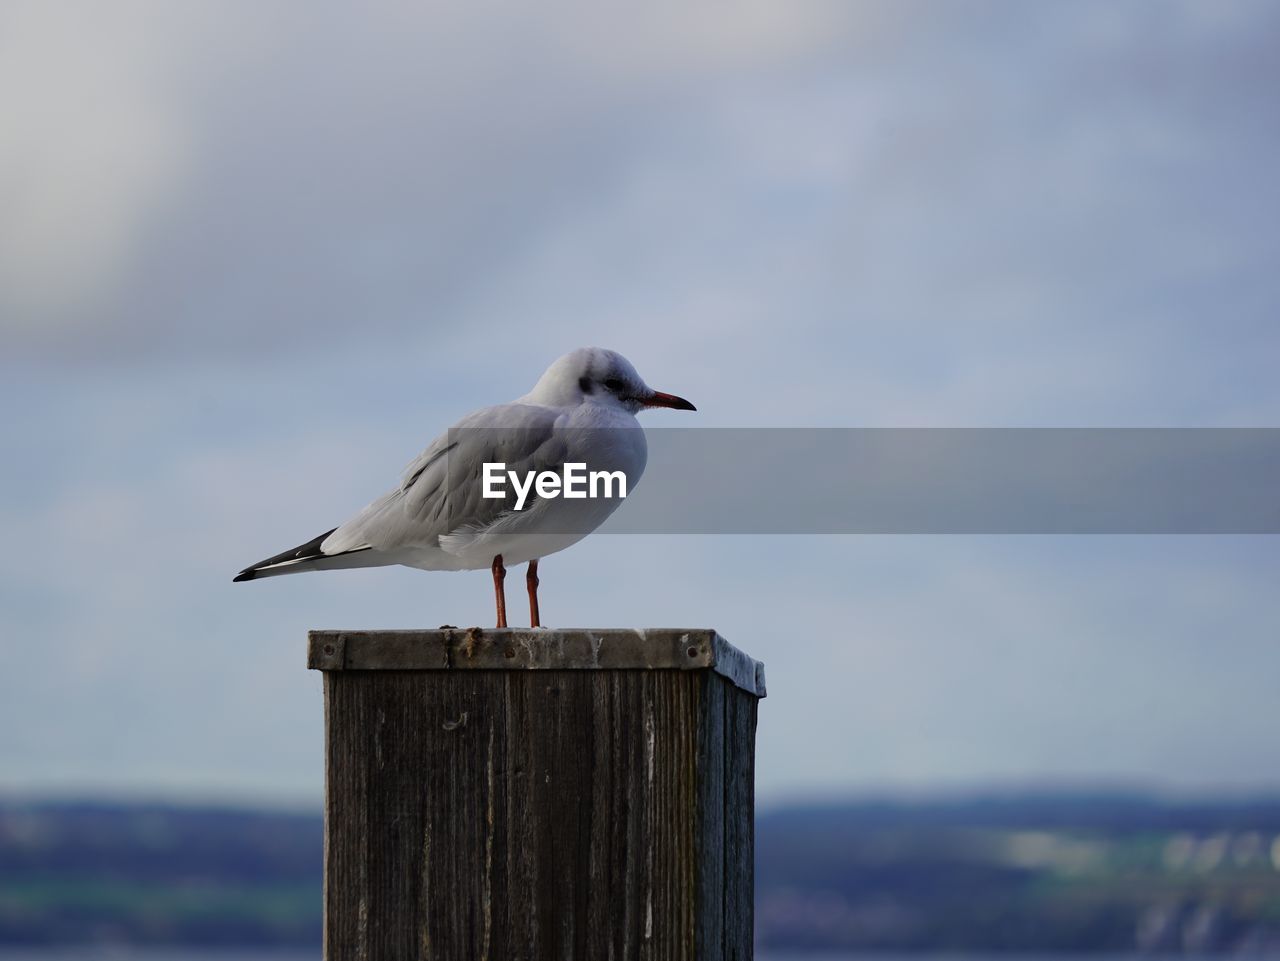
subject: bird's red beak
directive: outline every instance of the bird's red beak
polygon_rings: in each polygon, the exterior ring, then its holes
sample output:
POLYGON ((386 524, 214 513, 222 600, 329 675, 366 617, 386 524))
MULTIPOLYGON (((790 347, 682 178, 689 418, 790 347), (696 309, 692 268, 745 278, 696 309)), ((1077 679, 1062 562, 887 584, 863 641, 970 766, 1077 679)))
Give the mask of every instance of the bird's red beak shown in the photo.
POLYGON ((643 406, 650 408, 666 408, 692 411, 696 411, 696 407, 690 402, 678 396, 655 390, 652 394, 642 400, 643 406))

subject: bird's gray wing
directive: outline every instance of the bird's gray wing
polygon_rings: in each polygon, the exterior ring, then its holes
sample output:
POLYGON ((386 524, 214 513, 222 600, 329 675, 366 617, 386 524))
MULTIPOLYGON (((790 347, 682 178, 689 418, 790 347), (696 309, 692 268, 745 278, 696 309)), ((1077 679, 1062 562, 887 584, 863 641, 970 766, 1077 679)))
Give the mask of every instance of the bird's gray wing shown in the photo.
MULTIPOLYGON (((367 547, 386 551, 414 547, 441 548, 443 538, 489 528, 514 510, 515 494, 507 483, 505 499, 483 498, 483 463, 502 463, 522 476, 528 471, 559 470, 566 459, 566 439, 555 431, 561 413, 555 409, 524 404, 509 404, 473 412, 435 440, 406 469, 398 487, 379 498, 333 532, 321 545, 325 555, 367 547)), ((532 491, 521 515, 535 509, 532 491)))

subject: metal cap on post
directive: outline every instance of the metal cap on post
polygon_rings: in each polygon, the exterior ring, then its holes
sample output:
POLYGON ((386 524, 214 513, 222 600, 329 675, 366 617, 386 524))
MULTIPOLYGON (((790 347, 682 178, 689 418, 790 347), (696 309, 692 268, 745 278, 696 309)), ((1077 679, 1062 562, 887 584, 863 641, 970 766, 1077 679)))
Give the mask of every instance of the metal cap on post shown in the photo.
POLYGON ((326 755, 325 874, 325 956, 326 960, 595 959, 751 959, 753 938, 753 780, 757 700, 765 695, 763 667, 710 630, 439 630, 426 631, 312 631, 308 666, 325 672, 326 755))

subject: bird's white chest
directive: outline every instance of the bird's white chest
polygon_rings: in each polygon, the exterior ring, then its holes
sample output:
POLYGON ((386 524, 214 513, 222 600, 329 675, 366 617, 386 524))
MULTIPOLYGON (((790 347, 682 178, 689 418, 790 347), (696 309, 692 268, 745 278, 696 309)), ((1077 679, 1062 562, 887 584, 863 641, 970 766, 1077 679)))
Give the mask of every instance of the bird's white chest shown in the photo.
POLYGON ((593 404, 581 404, 563 420, 563 435, 565 442, 565 460, 587 464, 589 470, 622 471, 626 474, 629 491, 639 481, 647 462, 647 444, 644 432, 636 418, 628 412, 593 404))

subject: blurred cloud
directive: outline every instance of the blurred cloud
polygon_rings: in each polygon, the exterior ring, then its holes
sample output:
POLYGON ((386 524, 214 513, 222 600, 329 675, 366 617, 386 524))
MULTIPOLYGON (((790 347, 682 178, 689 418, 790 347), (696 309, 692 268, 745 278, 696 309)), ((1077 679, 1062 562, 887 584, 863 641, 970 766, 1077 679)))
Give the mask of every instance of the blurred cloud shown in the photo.
MULTIPOLYGON (((0 395, 1 523, 15 549, 0 555, 0 631, 9 638, 0 689, 3 783, 318 791, 318 683, 300 669, 305 628, 474 622, 488 617, 486 578, 380 570, 232 587, 227 578, 244 563, 320 532, 380 492, 412 454, 465 410, 521 394, 555 355, 589 342, 621 349, 653 383, 699 404, 698 426, 1274 426, 1280 411, 1277 250, 1280 240, 1280 124, 1272 101, 1280 78, 1280 8, 1269 2, 782 2, 610 4, 248 4, 12 2, 0 11, 0 395)), ((1134 774, 1186 785, 1276 784, 1263 733, 1280 720, 1264 679, 1275 675, 1274 548, 1269 540, 652 539, 594 538, 547 564, 547 615, 558 623, 712 623, 771 668, 760 763, 763 790, 1134 774)))
POLYGON ((1263 305, 1247 288, 1273 226, 1259 212, 1280 205, 1265 169, 1277 150, 1266 94, 1275 85, 1274 10, 1242 2, 1212 16, 1196 5, 1087 3, 1043 11, 1008 2, 755 4, 654 5, 641 10, 563 3, 544 7, 375 4, 353 11, 285 3, 176 8, 132 3, 121 16, 57 5, 32 5, 7 87, 56 138, 15 132, 10 149, 22 169, 46 171, 24 205, 40 229, 4 228, 16 282, 4 315, 21 351, 83 359, 347 348, 354 338, 450 337, 462 324, 534 322, 549 334, 645 322, 678 332, 682 315, 728 331, 863 324, 874 351, 915 354, 924 375, 961 376, 947 367, 978 339, 1005 339, 1008 350, 1043 355, 1044 338, 1055 338, 1071 370, 1104 360, 1070 333, 1111 328, 1124 355, 1154 348, 1158 333, 1203 323, 1186 309, 1223 283, 1244 284, 1232 313, 1217 319, 1258 337, 1263 305), (1252 191, 1209 189, 1247 181, 1252 191))
POLYGON ((194 4, 179 14, 173 6, 131 0, 108 7, 90 3, 46 3, 17 0, 0 8, 0 111, 6 118, 0 135, 0 299, 0 313, 8 333, 37 342, 56 342, 87 320, 97 299, 118 293, 157 211, 176 200, 190 161, 191 136, 183 117, 189 111, 170 83, 199 40, 201 7, 194 4))
POLYGON ((7 113, 18 116, 3 144, 12 210, 1 235, 11 272, 2 313, 18 347, 41 352, 103 355, 216 347, 253 351, 300 332, 346 338, 353 315, 390 330, 419 325, 425 303, 450 304, 456 289, 501 266, 503 251, 526 241, 588 177, 606 182, 629 164, 630 124, 698 79, 747 73, 828 47, 853 24, 874 21, 832 2, 790 9, 770 3, 712 4, 694 11, 670 2, 645 8, 545 6, 376 3, 356 11, 291 4, 193 5, 134 2, 110 10, 85 4, 15 4, 5 12, 7 113))

